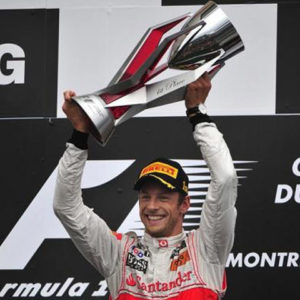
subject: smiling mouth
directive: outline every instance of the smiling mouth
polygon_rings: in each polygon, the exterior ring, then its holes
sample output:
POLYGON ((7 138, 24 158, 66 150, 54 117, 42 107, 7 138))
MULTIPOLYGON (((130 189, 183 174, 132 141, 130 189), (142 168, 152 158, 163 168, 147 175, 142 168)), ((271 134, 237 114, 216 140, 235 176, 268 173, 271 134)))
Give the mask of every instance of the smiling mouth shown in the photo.
POLYGON ((163 215, 146 215, 148 214, 145 215, 149 221, 159 221, 165 218, 165 216, 163 215))

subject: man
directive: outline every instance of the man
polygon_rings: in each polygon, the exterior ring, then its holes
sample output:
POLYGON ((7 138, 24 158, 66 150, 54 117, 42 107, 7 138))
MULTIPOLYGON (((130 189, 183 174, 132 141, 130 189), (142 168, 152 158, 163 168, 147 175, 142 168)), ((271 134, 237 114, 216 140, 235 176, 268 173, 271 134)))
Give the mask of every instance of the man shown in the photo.
POLYGON ((183 230, 183 218, 190 205, 190 199, 188 195, 188 179, 182 168, 175 162, 165 159, 158 159, 143 168, 134 187, 138 192, 141 219, 145 226, 145 233, 143 237, 138 237, 132 232, 122 235, 113 234, 104 221, 82 202, 80 185, 81 177, 87 155, 88 121, 71 99, 76 93, 70 91, 65 92, 64 111, 72 123, 74 130, 65 152, 59 164, 57 183, 54 202, 54 211, 62 222, 78 249, 91 264, 106 278, 112 299, 166 299, 174 297, 180 299, 221 299, 226 289, 225 264, 233 243, 236 214, 235 205, 237 189, 237 179, 230 154, 221 134, 202 108, 211 87, 209 76, 205 74, 187 87, 185 103, 187 108, 187 114, 194 128, 194 138, 211 172, 211 181, 202 211, 200 227, 186 235, 183 230))

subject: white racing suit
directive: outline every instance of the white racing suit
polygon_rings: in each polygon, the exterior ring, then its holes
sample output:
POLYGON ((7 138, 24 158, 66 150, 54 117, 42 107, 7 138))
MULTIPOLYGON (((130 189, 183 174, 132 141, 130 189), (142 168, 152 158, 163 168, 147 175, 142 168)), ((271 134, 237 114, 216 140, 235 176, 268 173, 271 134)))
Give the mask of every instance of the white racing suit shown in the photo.
POLYGON ((233 245, 236 211, 234 206, 237 193, 237 178, 229 151, 221 133, 217 129, 214 123, 205 123, 196 124, 194 138, 211 172, 211 180, 205 202, 202 211, 200 227, 187 235, 183 232, 179 235, 167 238, 154 238, 147 234, 140 238, 133 233, 123 234, 114 234, 103 220, 82 202, 81 191, 81 178, 87 155, 87 150, 82 150, 69 143, 65 152, 59 163, 58 174, 54 203, 54 210, 68 232, 76 246, 84 256, 107 280, 111 298, 120 300, 129 299, 166 299, 170 298, 185 299, 220 299, 226 290, 225 266, 228 255, 233 245))

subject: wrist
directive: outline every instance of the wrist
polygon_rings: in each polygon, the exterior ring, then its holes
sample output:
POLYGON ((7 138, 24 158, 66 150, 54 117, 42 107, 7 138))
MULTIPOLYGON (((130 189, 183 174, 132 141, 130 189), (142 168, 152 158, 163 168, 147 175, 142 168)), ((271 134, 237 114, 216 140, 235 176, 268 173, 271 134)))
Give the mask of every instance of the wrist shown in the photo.
POLYGON ((186 114, 188 118, 190 118, 194 116, 198 113, 200 112, 199 107, 200 106, 193 106, 195 107, 191 107, 186 110, 186 114))
POLYGON ((193 127, 193 130, 198 123, 207 122, 209 123, 212 122, 212 121, 208 115, 207 116, 207 111, 206 106, 202 103, 200 103, 199 106, 195 106, 187 109, 186 112, 188 118, 193 127))
POLYGON ((187 108, 186 113, 189 118, 196 115, 196 114, 200 113, 206 115, 207 113, 207 109, 205 105, 203 104, 205 103, 200 103, 199 105, 187 108))
POLYGON ((75 130, 81 133, 88 134, 89 134, 89 130, 84 128, 78 127, 74 127, 74 131, 75 130))
POLYGON ((88 149, 88 140, 89 134, 85 132, 79 131, 79 130, 74 128, 72 134, 71 138, 68 141, 68 142, 73 144, 78 148, 82 149, 83 150, 88 149))
POLYGON ((193 130, 194 130, 196 125, 200 123, 206 122, 209 123, 213 122, 211 118, 206 114, 203 114, 200 112, 198 113, 193 116, 189 118, 189 120, 192 125, 193 130))
POLYGON ((89 128, 86 126, 81 124, 80 126, 80 124, 72 123, 73 129, 79 132, 88 134, 89 132, 89 128))

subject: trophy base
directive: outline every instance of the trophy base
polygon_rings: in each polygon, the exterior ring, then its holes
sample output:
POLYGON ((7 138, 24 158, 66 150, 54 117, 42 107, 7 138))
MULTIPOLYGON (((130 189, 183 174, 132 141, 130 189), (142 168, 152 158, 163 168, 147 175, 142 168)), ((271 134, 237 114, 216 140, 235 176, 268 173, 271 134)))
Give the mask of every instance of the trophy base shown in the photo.
POLYGON ((72 98, 79 106, 84 112, 87 116, 91 122, 90 132, 94 137, 97 141, 97 142, 103 146, 106 144, 110 137, 113 133, 115 128, 115 121, 113 116, 110 110, 105 107, 106 105, 104 101, 98 96, 94 94, 87 94, 89 95, 77 96, 72 98))

